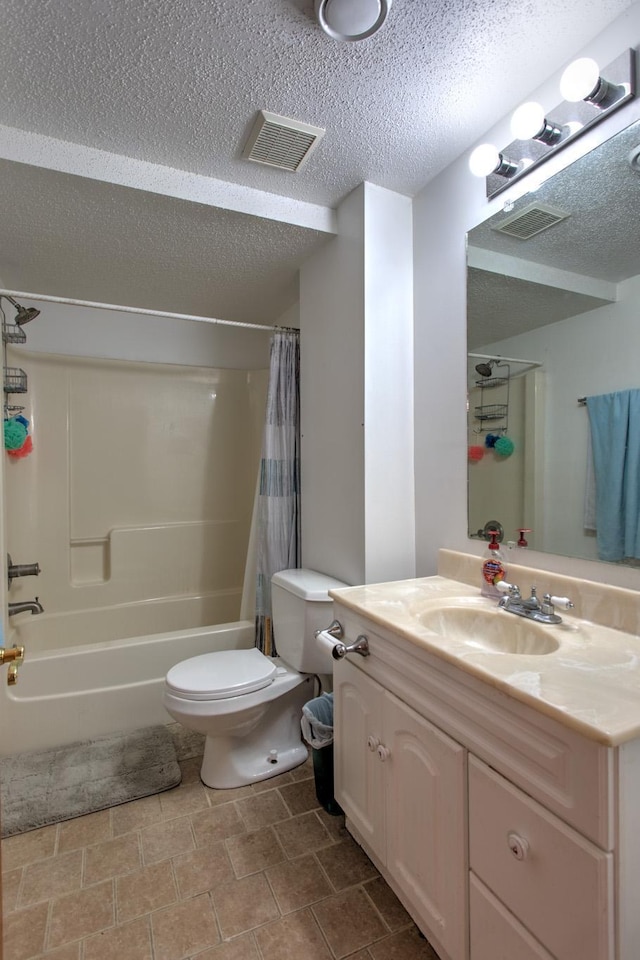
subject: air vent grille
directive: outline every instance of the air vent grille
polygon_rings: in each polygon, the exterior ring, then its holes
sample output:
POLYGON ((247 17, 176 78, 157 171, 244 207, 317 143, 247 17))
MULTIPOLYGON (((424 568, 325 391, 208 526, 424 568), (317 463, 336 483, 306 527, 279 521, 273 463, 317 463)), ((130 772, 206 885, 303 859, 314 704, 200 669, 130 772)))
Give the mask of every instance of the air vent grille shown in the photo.
POLYGON ((504 233, 522 240, 526 240, 564 220, 571 215, 556 208, 538 203, 532 203, 516 213, 506 218, 491 229, 504 233))
POLYGON ((243 152, 243 157, 254 162, 293 172, 298 171, 307 161, 324 134, 325 130, 261 110, 243 152))

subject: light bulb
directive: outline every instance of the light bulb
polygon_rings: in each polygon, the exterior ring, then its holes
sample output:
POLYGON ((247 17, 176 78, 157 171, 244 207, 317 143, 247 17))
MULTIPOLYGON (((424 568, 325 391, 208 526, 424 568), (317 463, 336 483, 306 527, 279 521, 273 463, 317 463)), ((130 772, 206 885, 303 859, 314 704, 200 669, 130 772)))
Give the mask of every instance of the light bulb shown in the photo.
POLYGON ((360 36, 370 30, 380 17, 381 7, 379 0, 352 0, 348 3, 343 0, 327 0, 325 7, 326 20, 337 33, 346 36, 360 36))
POLYGON ((569 65, 565 70, 560 81, 560 92, 564 100, 571 102, 576 102, 586 99, 597 87, 600 76, 598 64, 592 58, 580 58, 569 65))
POLYGON ((485 177, 492 173, 500 163, 500 155, 498 149, 492 144, 485 143, 475 148, 469 158, 469 169, 474 176, 485 177))
POLYGON ((528 102, 521 105, 514 113, 511 119, 510 127, 513 135, 516 139, 523 140, 527 140, 535 137, 545 127, 545 116, 543 107, 539 104, 535 102, 528 102))

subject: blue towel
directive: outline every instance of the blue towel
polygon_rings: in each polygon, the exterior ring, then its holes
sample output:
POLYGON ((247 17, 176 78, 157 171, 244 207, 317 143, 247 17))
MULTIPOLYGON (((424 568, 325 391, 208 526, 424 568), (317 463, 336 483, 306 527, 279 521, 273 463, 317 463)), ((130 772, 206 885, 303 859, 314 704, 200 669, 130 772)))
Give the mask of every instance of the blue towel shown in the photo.
POLYGON ((620 561, 626 558, 640 558, 640 390, 635 389, 587 398, 596 486, 596 521, 598 558, 609 561, 620 561))

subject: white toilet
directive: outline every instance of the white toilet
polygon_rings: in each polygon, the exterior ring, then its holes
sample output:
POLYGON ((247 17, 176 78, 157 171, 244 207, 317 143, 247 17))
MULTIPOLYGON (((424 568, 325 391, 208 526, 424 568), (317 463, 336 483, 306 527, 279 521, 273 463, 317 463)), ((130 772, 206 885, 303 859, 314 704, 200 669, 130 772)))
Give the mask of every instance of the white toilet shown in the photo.
POLYGON ((233 788, 269 778, 296 767, 307 758, 307 749, 301 738, 300 721, 303 705, 315 696, 314 675, 332 674, 332 657, 319 646, 314 636, 316 629, 328 627, 332 619, 332 602, 328 595, 329 589, 347 586, 343 582, 308 569, 293 569, 280 572, 272 578, 272 606, 274 634, 279 657, 270 659, 255 648, 208 653, 185 660, 170 669, 165 680, 164 705, 170 715, 184 726, 207 735, 200 778, 212 788, 233 788))

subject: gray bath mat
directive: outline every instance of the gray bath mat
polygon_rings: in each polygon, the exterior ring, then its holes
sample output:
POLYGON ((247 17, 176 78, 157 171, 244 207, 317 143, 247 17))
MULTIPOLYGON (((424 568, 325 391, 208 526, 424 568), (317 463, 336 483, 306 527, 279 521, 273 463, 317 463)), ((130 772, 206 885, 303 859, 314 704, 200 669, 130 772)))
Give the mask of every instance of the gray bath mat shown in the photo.
POLYGON ((180 783, 181 775, 172 738, 166 727, 160 725, 137 730, 120 732, 56 748, 11 756, 0 760, 0 776, 2 835, 6 837, 79 816, 170 789, 180 783))

